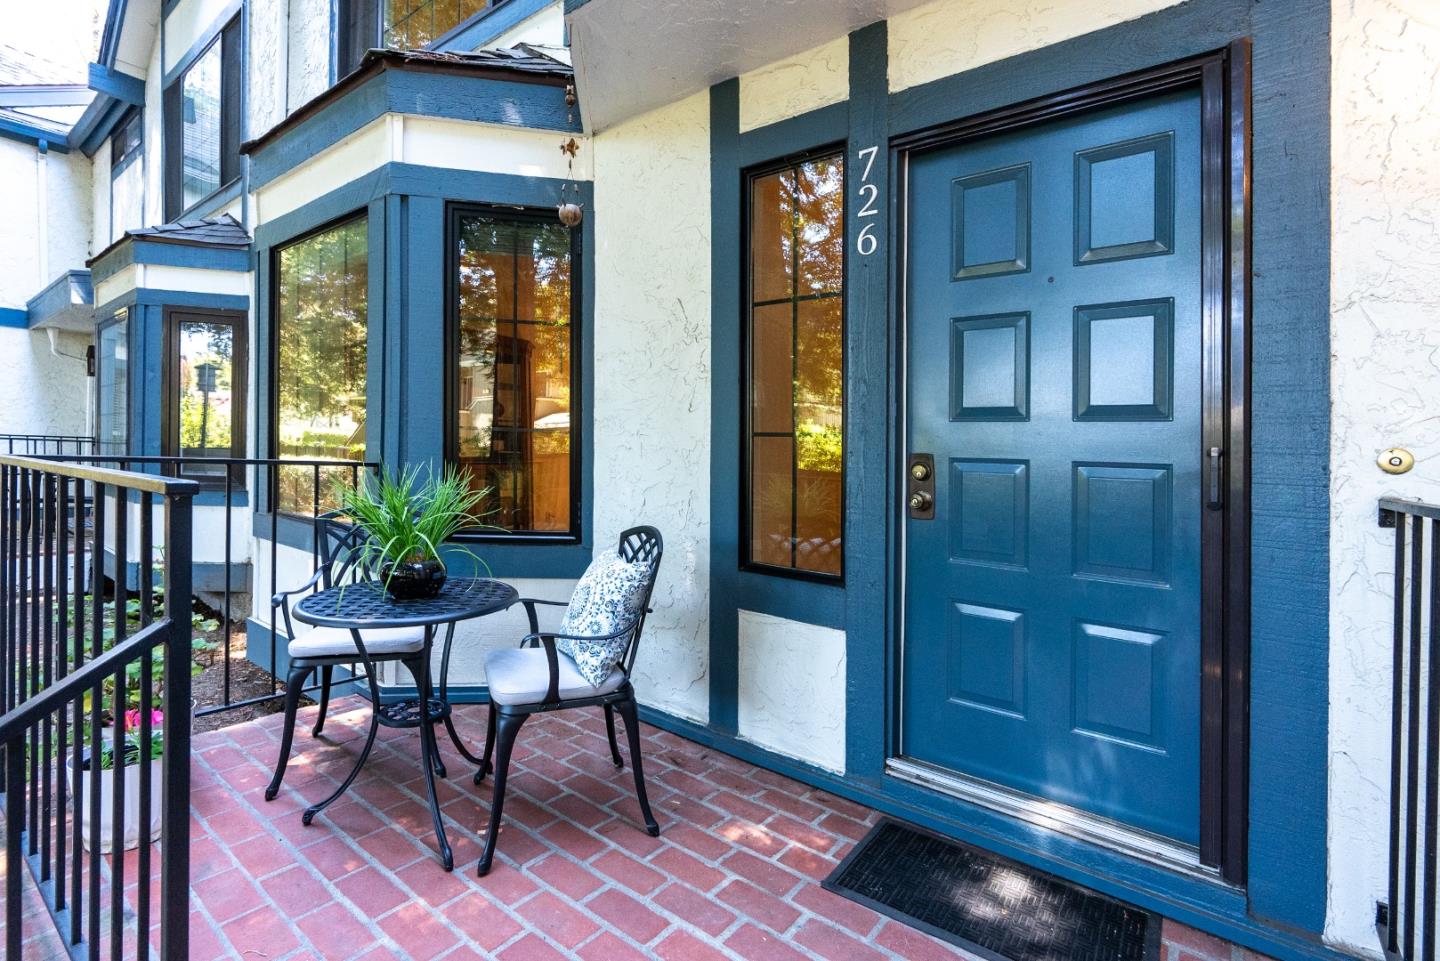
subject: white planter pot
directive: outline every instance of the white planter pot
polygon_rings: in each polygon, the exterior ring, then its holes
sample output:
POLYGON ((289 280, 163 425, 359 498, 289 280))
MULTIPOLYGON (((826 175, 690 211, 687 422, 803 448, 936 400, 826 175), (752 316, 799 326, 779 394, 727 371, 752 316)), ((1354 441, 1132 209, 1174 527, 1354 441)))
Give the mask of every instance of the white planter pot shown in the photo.
MULTIPOLYGON (((124 812, 124 851, 138 848, 143 836, 140 806, 140 765, 133 765, 123 768, 124 812)), ((99 832, 100 852, 112 853, 114 792, 116 780, 113 769, 100 771, 100 819, 99 832)), ((160 759, 150 760, 150 801, 148 841, 159 840, 162 824, 161 785, 162 769, 160 759)), ((84 795, 79 814, 82 828, 82 842, 86 850, 90 850, 92 831, 90 816, 91 771, 81 769, 84 795)), ((74 784, 73 758, 67 765, 67 783, 74 784)))

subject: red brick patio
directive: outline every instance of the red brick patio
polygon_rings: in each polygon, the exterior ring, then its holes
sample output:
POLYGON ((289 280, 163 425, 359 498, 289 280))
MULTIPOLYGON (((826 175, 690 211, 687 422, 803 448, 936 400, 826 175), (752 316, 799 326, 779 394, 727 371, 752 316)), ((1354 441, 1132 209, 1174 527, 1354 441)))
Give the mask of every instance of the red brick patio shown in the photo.
MULTIPOLYGON (((483 880, 474 875, 489 785, 473 787, 470 769, 441 738, 451 776, 440 788, 458 868, 447 875, 437 861, 413 733, 382 729, 372 760, 349 794, 305 828, 299 812, 329 792, 348 769, 369 710, 362 701, 339 701, 320 741, 308 737, 315 709, 302 712, 294 757, 279 798, 267 805, 262 794, 278 751, 278 715, 198 736, 194 745, 191 961, 429 961, 582 959, 586 961, 717 959, 769 961, 969 958, 967 954, 823 890, 818 884, 878 816, 872 811, 647 726, 644 759, 661 838, 650 838, 640 829, 630 773, 611 767, 600 715, 549 716, 529 721, 518 744, 495 869, 483 880)), ((1249 954, 1168 922, 1163 961, 1239 961, 1249 954)), ((481 742, 483 707, 459 708, 461 735, 481 742)))

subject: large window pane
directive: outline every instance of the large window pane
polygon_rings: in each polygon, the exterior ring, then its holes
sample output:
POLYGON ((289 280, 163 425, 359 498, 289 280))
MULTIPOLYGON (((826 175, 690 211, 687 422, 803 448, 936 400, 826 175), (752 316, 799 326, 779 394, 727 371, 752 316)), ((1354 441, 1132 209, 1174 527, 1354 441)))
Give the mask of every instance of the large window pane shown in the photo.
MULTIPOLYGON (((365 440, 368 309, 367 219, 362 216, 281 249, 276 258, 278 360, 277 364, 276 453, 281 459, 335 459, 363 461, 365 440)), ((321 508, 333 506, 332 476, 350 477, 349 469, 318 471, 296 466, 280 470, 280 508, 307 513, 318 503, 321 508), (321 489, 314 489, 317 473, 321 489)))
POLYGON ((749 295, 747 407, 749 447, 748 507, 749 524, 748 563, 838 577, 842 570, 843 484, 843 160, 838 154, 788 166, 750 179, 749 295))
POLYGON ((98 426, 99 451, 108 454, 127 454, 128 430, 128 312, 123 310, 116 314, 116 321, 99 330, 97 350, 98 426))
POLYGON ((491 0, 383 0, 384 8, 382 46, 396 49, 421 49, 473 15, 491 5, 491 0))
MULTIPOLYGON (((173 433, 168 440, 170 451, 186 458, 219 458, 243 455, 243 382, 236 382, 237 369, 243 378, 243 316, 232 320, 218 315, 208 316, 175 311, 170 314, 174 352, 168 362, 174 365, 171 377, 176 396, 172 399, 173 433)), ((190 463, 183 468, 188 476, 223 479, 226 471, 221 465, 190 463)))
POLYGON ((476 488, 493 488, 486 524, 510 533, 575 533, 576 494, 573 488, 571 415, 574 378, 570 231, 559 223, 476 212, 457 216, 456 342, 452 345, 455 413, 452 422, 452 451, 476 488))
POLYGON ((221 70, 222 44, 217 40, 184 74, 181 91, 183 170, 182 174, 184 206, 188 208, 218 189, 221 183, 221 70))

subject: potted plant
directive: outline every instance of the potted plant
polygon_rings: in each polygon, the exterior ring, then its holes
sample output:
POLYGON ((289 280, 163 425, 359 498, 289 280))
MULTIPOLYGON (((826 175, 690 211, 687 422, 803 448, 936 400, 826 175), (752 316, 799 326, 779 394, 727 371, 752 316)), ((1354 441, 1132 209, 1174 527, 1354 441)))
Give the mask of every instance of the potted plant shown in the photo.
MULTIPOLYGON (((375 478, 366 474, 358 485, 338 489, 341 510, 367 533, 357 557, 361 564, 378 572, 387 592, 398 600, 434 597, 447 579, 447 567, 440 548, 459 531, 479 525, 477 510, 490 493, 489 489, 473 490, 466 477, 453 468, 447 468, 439 478, 422 482, 419 467, 409 467, 397 475, 383 468, 375 478)), ((479 558, 470 551, 452 546, 451 552, 464 554, 479 562, 479 558)))
MULTIPOLYGON (((115 775, 116 762, 113 728, 102 728, 100 734, 101 743, 98 760, 100 771, 100 818, 98 835, 99 851, 112 854, 114 793, 117 782, 123 785, 124 801, 123 850, 135 849, 143 842, 159 839, 162 825, 161 790, 163 746, 164 742, 163 713, 159 710, 151 711, 151 735, 148 753, 140 741, 140 710, 131 708, 120 718, 124 726, 121 743, 120 776, 115 775), (142 820, 140 800, 140 774, 142 763, 150 766, 150 791, 148 816, 142 820), (148 831, 141 826, 148 821, 148 831)), ((81 757, 80 768, 86 795, 79 807, 83 844, 89 851, 92 837, 91 806, 89 795, 93 758, 88 749, 81 757)), ((67 762, 67 782, 74 783, 74 758, 67 762)))

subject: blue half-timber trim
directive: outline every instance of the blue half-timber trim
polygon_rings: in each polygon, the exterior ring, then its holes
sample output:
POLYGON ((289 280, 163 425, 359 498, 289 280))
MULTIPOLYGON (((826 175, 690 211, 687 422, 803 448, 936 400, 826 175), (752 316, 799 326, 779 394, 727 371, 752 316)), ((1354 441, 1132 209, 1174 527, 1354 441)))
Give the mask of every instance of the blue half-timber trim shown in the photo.
POLYGON ((1237 889, 1179 875, 1131 861, 1042 828, 1031 826, 890 777, 878 783, 822 769, 767 750, 753 743, 642 704, 639 713, 643 721, 736 758, 776 772, 841 797, 1062 877, 1237 943, 1280 961, 1354 961, 1351 957, 1309 939, 1267 925, 1247 915, 1244 894, 1237 889), (1134 880, 1126 883, 1115 880, 1120 877, 1134 880))
MULTIPOLYGON (((439 335, 449 281, 442 270, 448 202, 551 208, 558 201, 562 180, 390 163, 256 229, 257 301, 255 433, 259 452, 271 451, 273 440, 268 401, 273 391, 269 361, 274 322, 269 307, 273 282, 271 263, 275 250, 323 226, 364 211, 369 216, 369 356, 367 392, 367 457, 391 464, 440 464, 444 452, 442 380, 435 375, 445 367, 446 345, 439 335)), ((501 577, 578 578, 593 556, 591 531, 593 514, 594 282, 595 217, 591 184, 579 185, 586 210, 575 277, 580 289, 579 386, 580 415, 573 424, 581 471, 579 542, 512 539, 506 543, 478 540, 466 544, 501 577)), ((308 523, 282 517, 275 535, 284 543, 309 550, 313 533, 308 523)), ((270 538, 268 505, 260 504, 254 526, 256 537, 270 538)))
POLYGON ((892 384, 895 356, 892 352, 890 280, 896 267, 889 233, 894 213, 861 220, 855 202, 866 163, 858 151, 877 146, 867 180, 886 192, 891 177, 886 125, 888 71, 887 24, 883 21, 851 33, 849 47, 850 93, 846 158, 845 397, 846 516, 844 523, 846 594, 846 770, 879 779, 890 751, 888 713, 892 706, 884 679, 895 676, 894 638, 888 614, 892 579, 887 542, 890 526, 889 466, 894 455, 891 426, 897 422, 892 384), (868 258, 856 255, 854 239, 865 226, 872 226, 877 248, 868 258))
POLYGON ((12 308, 0 307, 0 327, 24 329, 28 327, 27 310, 20 308, 12 308))
POLYGON ((712 367, 711 551, 710 718, 717 730, 735 731, 738 724, 739 609, 836 629, 846 628, 846 589, 838 582, 821 582, 741 570, 741 492, 745 482, 740 472, 742 390, 744 309, 741 286, 745 238, 741 237, 744 169, 845 140, 849 107, 841 102, 759 128, 740 133, 738 82, 731 80, 711 88, 712 244, 712 367))
POLYGON ((506 0, 496 5, 488 7, 459 24, 430 44, 428 49, 439 51, 473 51, 483 49, 504 33, 547 8, 554 0, 506 0))
POLYGON ((30 124, 0 116, 0 137, 12 139, 35 144, 42 151, 52 149, 62 153, 69 153, 69 146, 66 131, 30 124))
POLYGON ((388 113, 436 117, 527 128, 581 133, 579 121, 572 118, 561 85, 512 81, 455 73, 420 71, 386 67, 274 139, 250 149, 252 190, 260 188, 388 113))
POLYGON ((1317 932, 1323 929, 1326 901, 1328 728, 1329 330, 1329 193, 1330 133, 1329 0, 1299 0, 1284 4, 1253 4, 1248 0, 1195 0, 1064 42, 890 95, 890 132, 902 133, 1066 88, 1221 48, 1237 37, 1253 38, 1252 179, 1254 183, 1252 233, 1251 533, 1250 796, 1248 886, 1254 914, 1296 930, 1317 932))
MULTIPOLYGON (((209 593, 223 593, 226 588, 226 564, 217 562, 194 562, 192 566, 192 589, 209 593)), ((232 594, 249 593, 251 589, 252 567, 251 562, 230 562, 228 587, 232 594)), ((141 564, 137 561, 127 561, 125 565, 125 584, 128 591, 139 591, 141 584, 141 564)), ((116 557, 113 549, 106 547, 104 554, 103 568, 105 575, 113 579, 116 572, 116 557)), ((151 566, 152 587, 163 587, 164 570, 157 566, 151 566)), ((130 537, 137 538, 138 534, 133 528, 130 537)))
POLYGON ((247 272, 252 262, 248 248, 232 248, 180 243, 148 241, 142 237, 127 237, 124 241, 113 246, 90 264, 93 283, 101 283, 126 267, 136 264, 144 264, 236 272, 247 272))
POLYGON ((27 302, 26 310, 31 328, 66 309, 81 305, 93 305, 93 289, 90 270, 71 270, 63 273, 27 302))
POLYGON ((195 219, 215 214, 241 196, 243 191, 242 177, 237 175, 229 182, 218 187, 209 194, 187 207, 175 220, 195 219))
POLYGON ((94 63, 88 65, 88 88, 128 105, 143 106, 145 101, 145 87, 144 80, 113 68, 94 63))
POLYGON ((742 243, 740 232, 741 188, 739 154, 739 81, 732 78, 710 89, 712 330, 711 343, 710 587, 712 596, 709 647, 709 723, 717 731, 732 735, 738 728, 738 622, 739 492, 737 470, 741 441, 739 428, 741 363, 739 327, 741 313, 740 266, 742 243))
POLYGON ((246 295, 169 290, 148 288, 137 288, 135 302, 138 306, 171 307, 191 307, 203 309, 242 311, 249 311, 250 298, 246 295))
POLYGON ((120 33, 123 27, 126 5, 126 0, 109 0, 105 22, 103 27, 99 53, 99 61, 102 66, 114 68, 120 33))
POLYGON ((738 164, 742 169, 776 160, 790 154, 842 141, 847 135, 849 108, 843 101, 739 134, 738 164))
POLYGON ((198 35, 196 39, 171 69, 164 72, 162 80, 162 89, 167 88, 179 78, 218 38, 223 29, 242 10, 243 0, 231 0, 210 22, 198 35))

